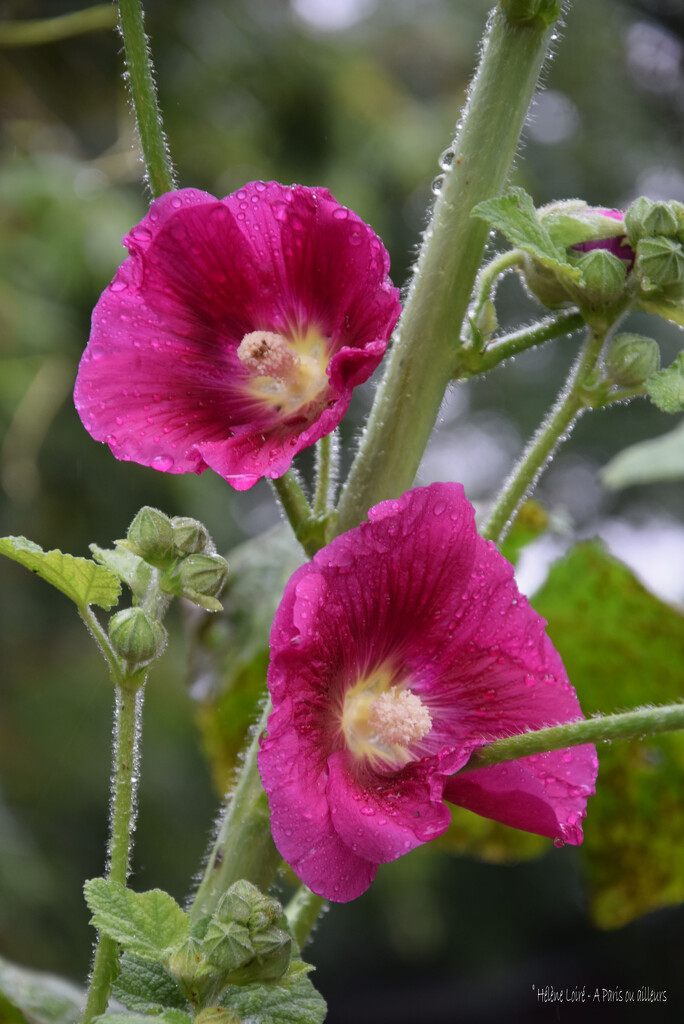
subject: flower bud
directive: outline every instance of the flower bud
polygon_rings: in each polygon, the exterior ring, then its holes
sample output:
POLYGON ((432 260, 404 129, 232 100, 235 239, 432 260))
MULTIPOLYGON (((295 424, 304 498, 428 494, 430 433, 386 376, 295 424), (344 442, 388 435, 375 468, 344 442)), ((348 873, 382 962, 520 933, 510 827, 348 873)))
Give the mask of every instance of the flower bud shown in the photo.
POLYGON ((609 305, 616 300, 623 288, 626 280, 626 266, 623 260, 602 248, 596 248, 581 254, 573 259, 574 264, 581 269, 585 282, 581 292, 583 299, 593 306, 602 306, 609 305))
POLYGON ((128 531, 126 547, 134 553, 149 563, 157 567, 166 567, 173 553, 173 531, 171 522, 167 516, 158 510, 145 505, 136 515, 128 531))
POLYGON ((630 240, 635 244, 643 238, 658 236, 676 237, 684 225, 682 217, 684 209, 681 203, 674 202, 653 201, 641 196, 629 207, 625 214, 625 224, 630 240))
POLYGON ((614 336, 607 353, 605 363, 607 372, 614 383, 624 386, 636 386, 641 384, 660 368, 660 350, 655 340, 644 336, 624 333, 614 336))
POLYGON ((220 975, 223 980, 235 971, 252 961, 255 956, 255 950, 250 939, 250 932, 246 926, 233 921, 224 923, 213 918, 208 927, 202 943, 202 954, 205 959, 220 975))
POLYGON ((114 614, 109 623, 109 636, 115 650, 125 661, 129 671, 142 667, 160 655, 166 644, 166 633, 162 625, 151 617, 141 607, 132 607, 114 614))
POLYGON ((670 299, 679 299, 684 297, 684 250, 679 242, 669 237, 643 238, 638 244, 635 271, 643 290, 648 293, 657 292, 670 299))
POLYGON ((181 945, 175 949, 168 963, 168 969, 171 975, 177 980, 187 999, 195 1005, 200 1004, 216 986, 217 982, 216 972, 207 963, 202 954, 202 943, 200 939, 191 935, 185 939, 181 945))
POLYGON ((177 553, 181 555, 187 555, 202 552, 207 546, 211 546, 211 540, 208 532, 202 523, 195 519, 190 517, 177 516, 172 518, 171 522, 173 534, 173 543, 177 553))
POLYGON ((189 555, 179 564, 179 576, 181 588, 181 594, 192 598, 194 594, 216 598, 221 591, 226 581, 228 567, 225 559, 219 555, 198 553, 189 555))
POLYGON ((229 984, 240 984, 263 983, 276 980, 282 977, 287 971, 291 960, 292 938, 282 929, 273 926, 263 931, 259 932, 251 936, 255 955, 251 961, 231 973, 226 979, 229 984))

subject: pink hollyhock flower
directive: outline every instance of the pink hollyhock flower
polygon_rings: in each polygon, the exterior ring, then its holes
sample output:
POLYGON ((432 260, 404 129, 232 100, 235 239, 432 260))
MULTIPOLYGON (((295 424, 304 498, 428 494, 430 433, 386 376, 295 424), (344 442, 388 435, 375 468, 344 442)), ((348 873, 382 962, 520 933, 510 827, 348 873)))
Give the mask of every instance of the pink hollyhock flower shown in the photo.
POLYGON ((80 364, 74 400, 85 427, 95 439, 107 442, 115 456, 168 472, 197 472, 212 468, 238 490, 249 488, 263 476, 278 477, 288 469, 295 454, 333 430, 346 412, 353 388, 367 379, 380 362, 400 310, 398 295, 388 276, 389 258, 377 235, 356 214, 337 203, 327 190, 254 181, 221 201, 194 188, 167 194, 154 202, 145 218, 123 239, 130 253, 95 308, 90 339, 80 364))
POLYGON ((337 538, 291 577, 272 627, 269 685, 274 707, 259 754, 259 767, 271 810, 271 827, 277 848, 302 881, 323 897, 344 902, 361 895, 371 883, 379 863, 388 862, 446 831, 450 821, 446 800, 506 824, 574 844, 582 842, 581 821, 599 769, 594 746, 588 745, 455 775, 485 741, 584 717, 559 657, 545 633, 544 622, 515 587, 512 565, 476 533, 473 510, 459 484, 433 484, 371 508, 368 522, 337 538))

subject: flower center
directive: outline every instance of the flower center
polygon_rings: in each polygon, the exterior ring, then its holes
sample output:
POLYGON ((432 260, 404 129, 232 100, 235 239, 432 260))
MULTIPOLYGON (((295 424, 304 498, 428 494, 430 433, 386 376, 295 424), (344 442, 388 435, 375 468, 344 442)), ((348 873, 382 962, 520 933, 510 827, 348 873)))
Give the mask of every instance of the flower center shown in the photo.
POLYGON ((363 680, 346 693, 342 711, 341 726, 348 748, 356 757, 369 759, 395 769, 403 766, 417 757, 414 747, 429 733, 432 727, 431 715, 419 696, 410 690, 396 685, 388 686, 387 674, 381 673, 369 679, 363 680))
POLYGON ((237 355, 240 361, 251 374, 247 385, 252 395, 264 401, 277 411, 288 414, 313 401, 327 386, 327 374, 328 354, 325 344, 317 334, 312 333, 300 339, 288 340, 280 334, 269 331, 255 331, 245 334, 237 350, 237 355))

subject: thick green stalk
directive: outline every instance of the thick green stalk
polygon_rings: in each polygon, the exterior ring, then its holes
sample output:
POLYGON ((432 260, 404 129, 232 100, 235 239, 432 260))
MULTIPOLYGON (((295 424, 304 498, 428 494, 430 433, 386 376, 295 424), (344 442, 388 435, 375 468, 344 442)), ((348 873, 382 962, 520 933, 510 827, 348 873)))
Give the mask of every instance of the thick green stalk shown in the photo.
MULTIPOLYGON (((124 685, 116 688, 116 722, 114 744, 114 770, 111 808, 109 860, 107 878, 125 884, 130 868, 130 851, 135 818, 135 797, 137 778, 137 748, 139 736, 139 724, 143 693, 142 688, 128 688, 124 685)), ((93 963, 84 1019, 85 1024, 106 1011, 117 959, 117 943, 107 935, 100 933, 93 963)))
POLYGON ((272 708, 268 700, 241 767, 239 778, 236 788, 227 800, 225 811, 201 881, 192 902, 191 915, 194 920, 213 911, 224 892, 238 879, 245 878, 266 892, 272 883, 281 860, 271 837, 268 804, 258 773, 257 760, 260 734, 265 729, 268 716, 272 708))
POLYGON ((119 0, 119 24, 124 43, 125 59, 127 74, 150 190, 155 198, 175 188, 175 178, 170 156, 163 131, 161 115, 158 104, 152 64, 144 27, 142 7, 139 0, 119 0))
POLYGON ((331 492, 333 484, 332 480, 333 472, 333 437, 330 433, 319 440, 316 446, 316 478, 313 510, 315 515, 322 515, 329 509, 331 492))
POLYGON ((549 413, 511 473, 495 503, 489 518, 480 531, 482 536, 499 544, 506 534, 520 506, 537 480, 557 446, 568 434, 581 411, 592 405, 587 396, 587 384, 595 369, 606 335, 595 333, 589 328, 589 334, 571 372, 569 379, 549 413))
POLYGON ((684 729, 684 702, 660 707, 649 707, 632 711, 597 717, 538 730, 509 737, 491 742, 475 751, 461 772, 465 772, 533 755, 588 743, 604 742, 623 739, 643 738, 653 734, 684 729))
POLYGON ((552 27, 536 19, 530 22, 513 21, 507 12, 511 4, 499 3, 490 19, 479 66, 453 148, 454 156, 445 174, 423 242, 411 285, 369 421, 340 500, 337 533, 353 528, 364 518, 369 507, 380 500, 397 496, 411 486, 445 392, 453 373, 459 336, 488 236, 488 226, 470 214, 476 204, 501 192, 506 184, 522 128, 551 37, 552 27))
POLYGON ((116 11, 111 3, 98 5, 50 18, 13 20, 0 22, 0 47, 12 47, 41 45, 55 42, 78 35, 101 30, 114 28, 116 21, 116 11))

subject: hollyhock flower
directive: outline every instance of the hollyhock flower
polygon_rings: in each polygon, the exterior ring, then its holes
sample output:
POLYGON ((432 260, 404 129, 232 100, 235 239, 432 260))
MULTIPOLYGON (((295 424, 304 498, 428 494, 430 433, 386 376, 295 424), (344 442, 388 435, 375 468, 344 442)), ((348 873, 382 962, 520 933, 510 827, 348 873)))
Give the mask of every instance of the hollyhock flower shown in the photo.
POLYGON ((515 827, 577 845, 582 841, 581 821, 599 768, 593 745, 534 756, 456 776, 474 749, 490 740, 583 717, 578 700, 541 620, 515 586, 512 566, 476 532, 473 509, 459 484, 433 484, 371 508, 368 522, 337 538, 291 577, 272 626, 269 687, 274 705, 259 755, 259 768, 270 806, 273 837, 282 856, 313 891, 332 900, 347 901, 360 895, 371 883, 379 863, 388 862, 446 831, 451 818, 445 800, 515 827))
POLYGON ((80 364, 74 400, 84 425, 95 439, 107 442, 116 457, 173 473, 216 471, 238 490, 249 488, 263 476, 278 477, 288 469, 295 454, 334 429, 346 412, 353 388, 367 379, 380 362, 399 312, 398 292, 388 278, 389 258, 377 235, 355 213, 339 205, 327 190, 254 181, 223 200, 190 188, 156 199, 144 219, 123 239, 130 253, 95 308, 90 339, 80 364))

